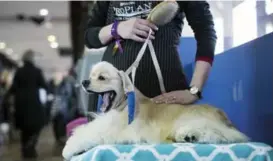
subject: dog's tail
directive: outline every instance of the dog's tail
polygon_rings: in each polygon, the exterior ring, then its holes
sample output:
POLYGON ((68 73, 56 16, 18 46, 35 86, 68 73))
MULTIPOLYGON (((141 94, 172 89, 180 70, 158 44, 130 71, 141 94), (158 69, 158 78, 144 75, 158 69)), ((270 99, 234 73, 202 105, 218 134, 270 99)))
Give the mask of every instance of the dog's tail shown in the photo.
POLYGON ((220 126, 221 130, 220 130, 223 136, 228 143, 235 143, 248 142, 250 139, 244 134, 234 127, 226 126, 220 126))
POLYGON ((226 139, 231 142, 245 142, 249 140, 249 138, 238 130, 234 124, 229 120, 227 116, 222 110, 216 109, 217 115, 222 122, 223 124, 224 122, 224 126, 220 126, 224 128, 224 129, 221 130, 223 133, 226 139))

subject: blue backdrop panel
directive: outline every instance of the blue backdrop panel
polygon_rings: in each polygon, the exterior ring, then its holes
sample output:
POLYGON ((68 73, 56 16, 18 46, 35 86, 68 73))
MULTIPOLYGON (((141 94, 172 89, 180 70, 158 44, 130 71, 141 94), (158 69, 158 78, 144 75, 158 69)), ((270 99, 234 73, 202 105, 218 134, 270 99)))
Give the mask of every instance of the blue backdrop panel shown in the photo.
POLYGON ((196 42, 195 38, 191 37, 185 37, 181 38, 179 47, 178 48, 180 54, 180 58, 184 71, 184 72, 187 77, 187 81, 190 82, 190 78, 192 77, 193 69, 193 63, 195 59, 196 51, 196 42))
MULTIPOLYGON (((238 128, 249 136, 255 141, 261 141, 273 145, 273 74, 272 70, 273 58, 273 34, 269 34, 262 37, 240 46, 227 51, 222 54, 216 55, 213 67, 206 85, 204 88, 204 99, 198 103, 208 103, 223 109, 238 128)), ((196 45, 194 38, 182 38, 180 49, 182 64, 183 62, 184 69, 189 81, 190 81, 193 70, 196 45)))

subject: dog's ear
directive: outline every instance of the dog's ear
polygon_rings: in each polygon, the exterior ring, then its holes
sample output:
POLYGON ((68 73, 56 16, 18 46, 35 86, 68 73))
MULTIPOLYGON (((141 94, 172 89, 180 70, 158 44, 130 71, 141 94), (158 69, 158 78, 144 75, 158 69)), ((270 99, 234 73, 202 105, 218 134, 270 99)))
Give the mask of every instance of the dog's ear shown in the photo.
POLYGON ((118 73, 121 78, 123 86, 123 90, 124 88, 125 93, 132 91, 134 91, 134 86, 128 75, 123 71, 119 71, 118 73))

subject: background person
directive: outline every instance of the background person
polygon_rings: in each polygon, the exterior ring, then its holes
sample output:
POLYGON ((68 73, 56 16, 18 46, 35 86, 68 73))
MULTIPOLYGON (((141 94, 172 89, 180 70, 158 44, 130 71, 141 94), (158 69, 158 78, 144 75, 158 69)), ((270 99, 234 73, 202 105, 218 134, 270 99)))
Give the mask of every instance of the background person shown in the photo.
POLYGON ((39 89, 42 88, 47 89, 47 86, 41 70, 34 65, 34 52, 31 50, 27 50, 23 56, 23 63, 24 63, 23 67, 18 68, 15 74, 11 87, 7 93, 7 97, 14 94, 15 108, 15 122, 16 126, 21 132, 21 145, 22 157, 26 159, 31 158, 37 158, 37 153, 35 147, 37 143, 39 135, 45 123, 45 109, 41 103, 39 96, 39 89))

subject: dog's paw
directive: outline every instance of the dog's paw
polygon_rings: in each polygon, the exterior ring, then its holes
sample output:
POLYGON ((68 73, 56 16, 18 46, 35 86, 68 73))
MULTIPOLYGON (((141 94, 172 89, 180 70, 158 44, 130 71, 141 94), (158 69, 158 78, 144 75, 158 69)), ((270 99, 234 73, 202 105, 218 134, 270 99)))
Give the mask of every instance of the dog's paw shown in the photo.
POLYGON ((85 152, 86 151, 91 149, 96 146, 98 145, 94 143, 89 140, 83 139, 76 139, 76 137, 72 137, 74 136, 70 137, 66 143, 66 144, 62 152, 62 156, 67 160, 70 160, 73 156, 78 155, 85 152))
POLYGON ((71 145, 65 145, 65 146, 62 152, 62 155, 65 160, 69 160, 75 155, 78 153, 80 153, 80 150, 76 148, 71 145))
POLYGON ((199 142, 200 136, 200 132, 198 130, 190 129, 192 130, 187 131, 189 130, 180 130, 176 132, 178 133, 176 133, 174 138, 174 142, 183 142, 194 143, 199 142))
POLYGON ((89 148, 83 148, 76 145, 65 145, 65 146, 62 152, 62 155, 64 159, 69 160, 74 156, 79 155, 91 149, 97 145, 94 144, 90 144, 87 146, 85 146, 89 148))

